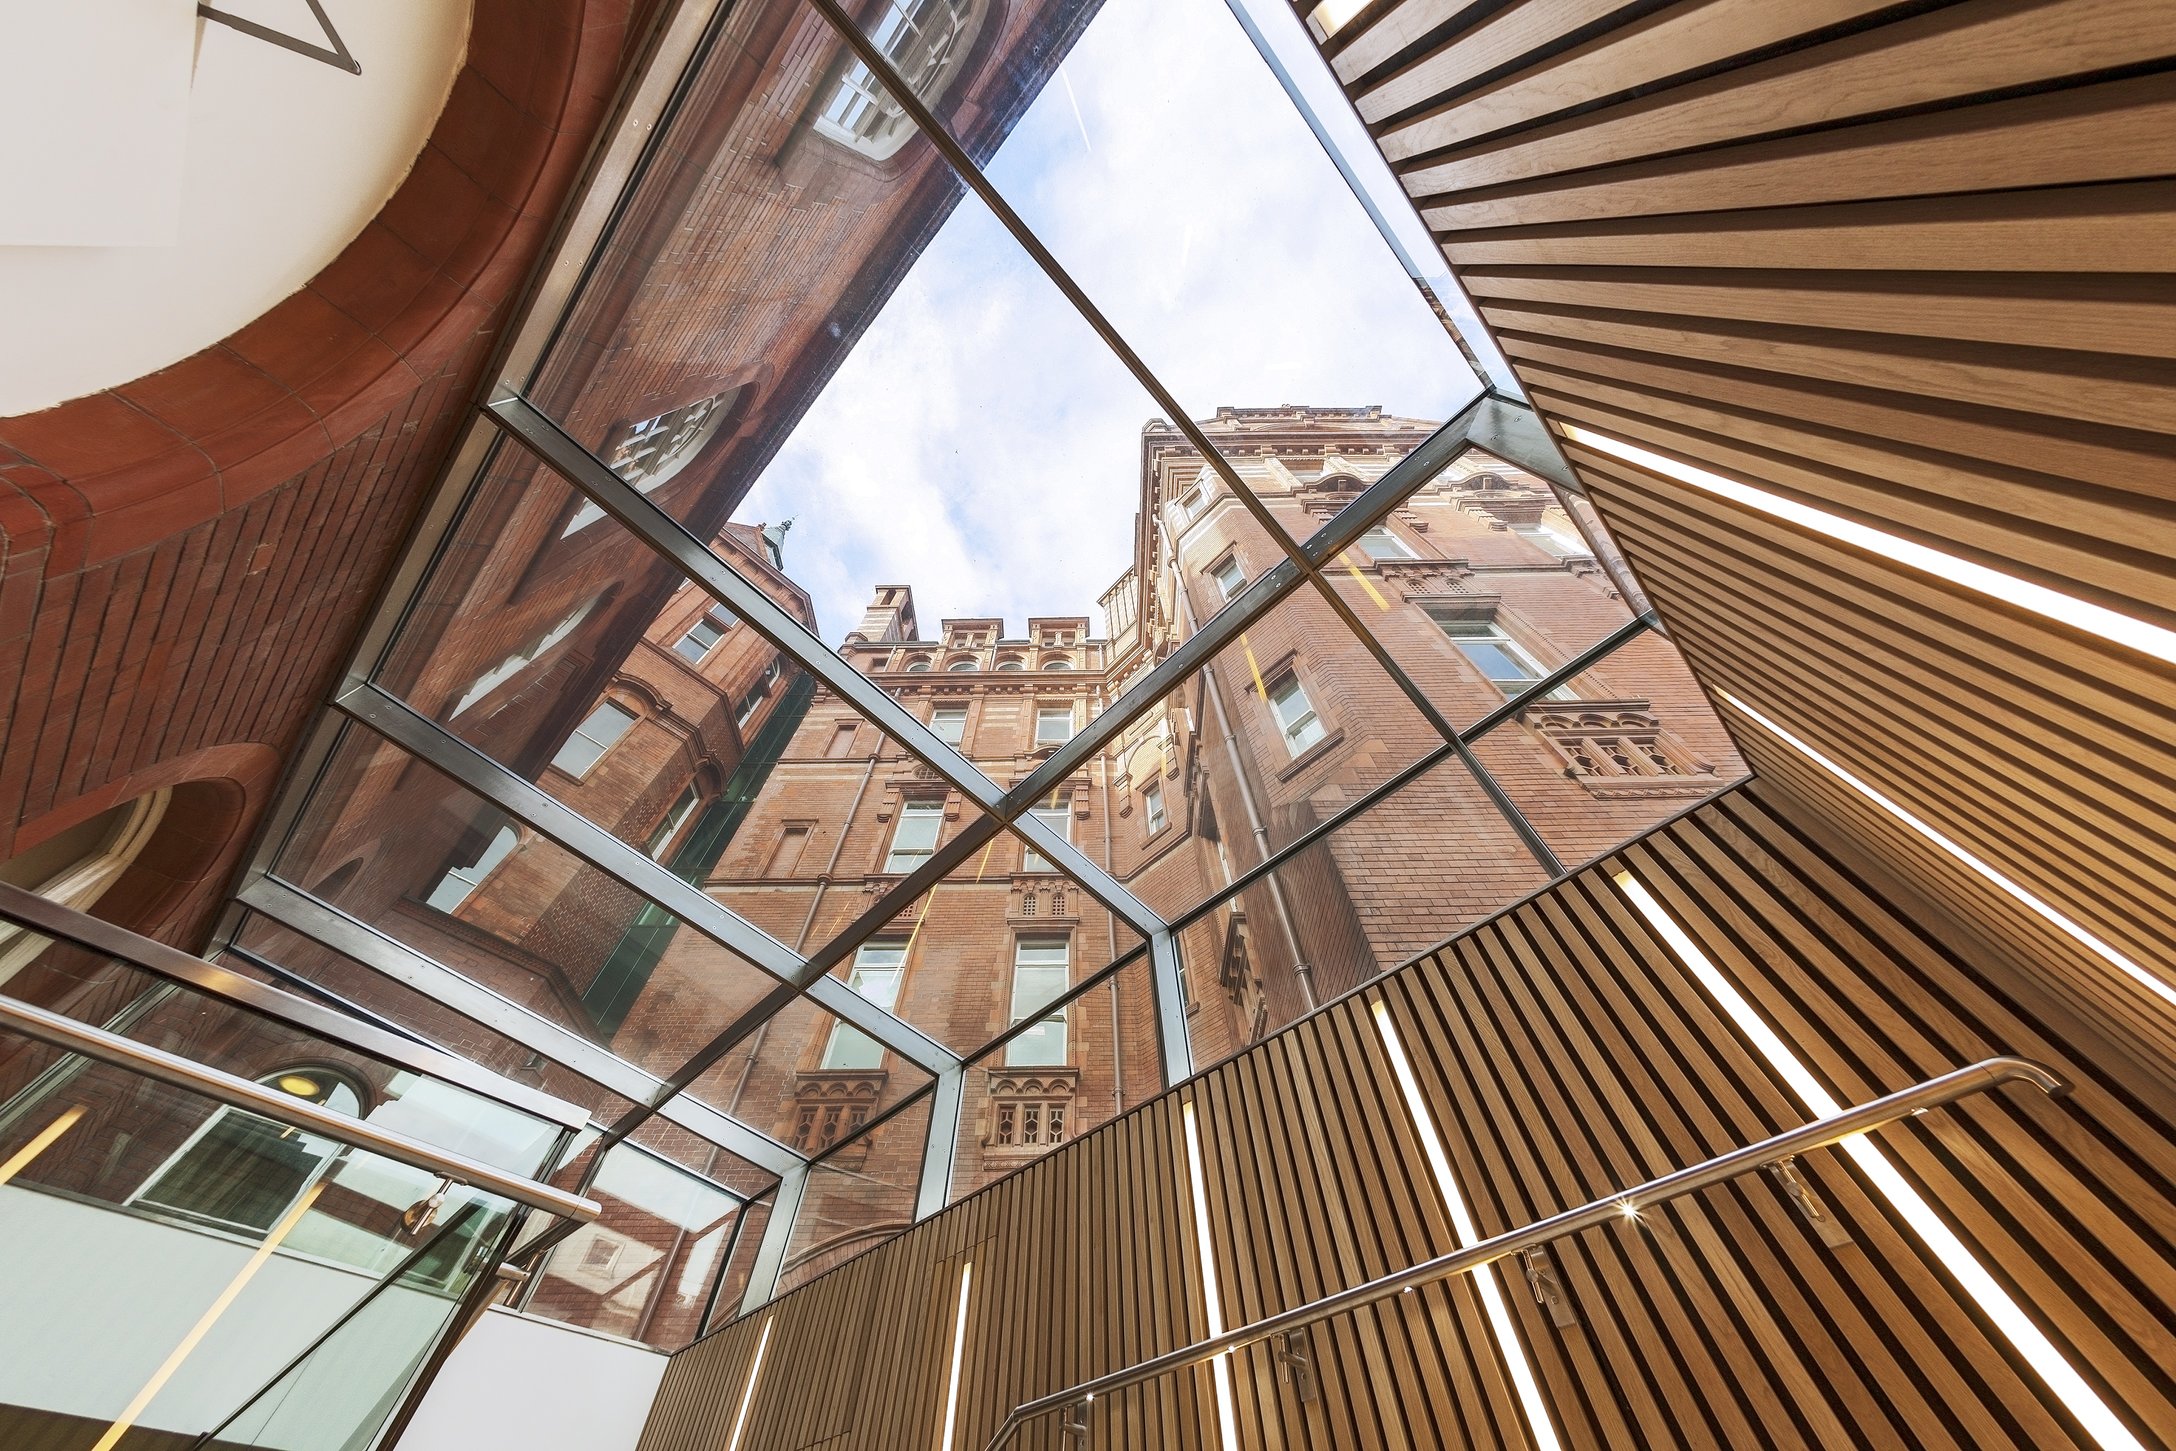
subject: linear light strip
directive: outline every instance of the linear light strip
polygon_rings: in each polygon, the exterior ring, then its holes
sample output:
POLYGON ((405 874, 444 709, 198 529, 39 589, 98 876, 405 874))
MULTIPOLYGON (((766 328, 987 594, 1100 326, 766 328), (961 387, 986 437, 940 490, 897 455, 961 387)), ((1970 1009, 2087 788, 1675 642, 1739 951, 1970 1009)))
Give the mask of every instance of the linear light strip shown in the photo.
MULTIPOLYGON (((1371 1006, 1378 1031, 1461 1247, 1473 1246, 1482 1239, 1463 1196, 1447 1154, 1384 1000, 1378 998, 1371 1006)), ((1543 1391, 1527 1357, 1493 1264, 1477 1267, 1471 1273, 1526 1418, 1532 1444, 1542 1451, 1561 1451, 1543 1391)))
POLYGON ((112 1451, 163 1388, 309 1210, 327 1185, 322 1179, 301 1195, 117 1418, 93 1446, 91 1451, 112 1451))
POLYGON ((2067 594, 1681 461, 1580 425, 1566 423, 1559 425, 1568 438, 1728 500, 1876 554, 1955 584, 2134 650, 2165 663, 2176 664, 2176 632, 2067 594))
MULTIPOLYGON (((1194 1227, 1209 1337, 1213 1338, 1225 1332, 1206 1197, 1205 1176, 1194 1103, 1182 1103, 1182 1121, 1188 1164, 1194 1227)), ((1211 1364, 1223 1451, 1238 1451, 1234 1394, 1228 1353, 1214 1357, 1211 1364)))
POLYGON ((958 1401, 970 1297, 972 1261, 964 1261, 961 1270, 951 1352, 947 1394, 938 1451, 953 1451, 956 1430, 958 1401))
POLYGON ((1804 741, 1725 689, 1714 692, 1722 702, 1850 787, 1903 824, 2174 1008, 2176 1004, 2176 985, 2170 984, 1804 741))
MULTIPOLYGON (((1881 1151, 1862 1132, 1840 1140, 1841 1147, 2068 1410, 2100 1446, 2128 1451, 2145 1449, 2024 1310, 1881 1151)), ((1844 1109, 1806 1065, 1707 956, 1631 871, 1614 873, 1616 885, 1809 1110, 1821 1119, 1841 1113, 1844 1109)))
POLYGON ((75 1105, 63 1112, 13 1155, 0 1165, 0 1186, 4 1186, 39 1157, 47 1149, 78 1122, 86 1111, 84 1105, 75 1105))
POLYGON ((775 1317, 766 1317, 759 1332, 759 1338, 732 1431, 725 1451, 739 1451, 752 1406, 775 1317))

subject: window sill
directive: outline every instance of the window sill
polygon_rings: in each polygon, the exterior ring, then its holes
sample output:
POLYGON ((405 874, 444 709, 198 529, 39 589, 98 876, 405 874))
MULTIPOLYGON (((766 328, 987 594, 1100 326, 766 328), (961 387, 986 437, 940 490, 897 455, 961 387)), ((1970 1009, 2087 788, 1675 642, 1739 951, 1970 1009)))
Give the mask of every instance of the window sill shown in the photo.
POLYGON ((1289 780, 1309 768, 1342 743, 1344 735, 1342 727, 1331 731, 1300 754, 1278 771, 1276 777, 1280 782, 1289 780))

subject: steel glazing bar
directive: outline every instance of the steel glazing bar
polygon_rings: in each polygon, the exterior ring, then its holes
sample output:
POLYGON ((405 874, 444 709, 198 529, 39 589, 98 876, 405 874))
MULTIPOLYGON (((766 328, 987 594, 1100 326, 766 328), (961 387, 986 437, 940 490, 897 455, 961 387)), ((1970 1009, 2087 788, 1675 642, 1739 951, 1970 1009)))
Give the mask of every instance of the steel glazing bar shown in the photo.
POLYGON ((663 1118, 776 1175, 800 1164, 803 1155, 690 1096, 669 1094, 667 1083, 613 1052, 493 992, 456 971, 380 933, 278 878, 264 877, 246 885, 237 896, 244 904, 270 919, 405 986, 583 1078, 637 1104, 655 1107, 663 1118))
MULTIPOLYGON (((487 404, 488 414, 507 432, 753 628, 984 811, 1009 819, 999 808, 1005 794, 990 778, 884 690, 823 644, 818 637, 639 490, 630 485, 509 385, 487 404)), ((1076 847, 1052 837, 1046 856, 1144 935, 1161 924, 1158 918, 1076 847)))
MULTIPOLYGON (((1173 917, 1170 930, 1180 931, 1318 842, 1456 754, 1453 744, 1445 741, 1312 826, 1254 866, 1238 874, 1209 898, 1173 917)), ((1469 745, 1510 720, 1580 674, 1595 667, 1623 645, 1656 626, 1655 616, 1643 613, 1562 665, 1536 680, 1460 732, 1460 740, 1469 745)))
POLYGON ((1513 1230, 1331 1294, 1227 1332, 1019 1405, 1003 1421, 985 1451, 999 1451, 1028 1421, 1217 1357, 1269 1338, 1507 1258, 1533 1247, 1711 1187, 1796 1154, 1804 1154, 1942 1105, 2013 1082, 2028 1082, 2051 1096, 2063 1093, 2067 1086, 2045 1067, 2021 1058, 2004 1056, 1984 1060, 1513 1230))
POLYGON ((797 987, 824 1008, 931 1074, 958 1060, 949 1051, 829 976, 802 983, 803 958, 661 865, 422 716, 397 697, 368 682, 350 681, 334 698, 335 707, 469 790, 740 956, 780 982, 797 987))
POLYGON ((17 1033, 295 1128, 322 1136, 574 1222, 592 1222, 602 1210, 595 1202, 363 1120, 344 1116, 292 1095, 13 999, 0 997, 0 1030, 17 1033))
POLYGON ((589 1117, 582 1107, 503 1078, 473 1062, 384 1029, 77 911, 16 886, 0 883, 0 916, 45 935, 125 963, 183 987, 377 1059, 452 1084, 563 1126, 579 1128, 589 1117))
MULTIPOLYGON (((1555 877, 1564 871, 1548 844, 1471 752, 1456 741, 1456 729, 1362 622, 1350 603, 1322 576, 1319 566, 1283 527, 1113 325, 1033 232, 897 69, 891 58, 851 20, 836 0, 808 0, 937 149, 1119 359, 1218 478, 1294 565, 1307 575, 1324 601, 1440 736, 1453 743, 1460 758, 1539 863, 1555 877)), ((1484 400, 1512 407, 1522 406, 1484 393, 1484 400)))
POLYGON ((965 1067, 947 1070, 939 1075, 933 1087, 931 1111, 918 1183, 914 1217, 918 1222, 943 1209, 948 1201, 965 1085, 965 1067))
POLYGON ((759 1308, 773 1297, 807 1188, 809 1169, 804 1166, 780 1178, 771 1212, 753 1260, 741 1308, 744 1314, 759 1308))

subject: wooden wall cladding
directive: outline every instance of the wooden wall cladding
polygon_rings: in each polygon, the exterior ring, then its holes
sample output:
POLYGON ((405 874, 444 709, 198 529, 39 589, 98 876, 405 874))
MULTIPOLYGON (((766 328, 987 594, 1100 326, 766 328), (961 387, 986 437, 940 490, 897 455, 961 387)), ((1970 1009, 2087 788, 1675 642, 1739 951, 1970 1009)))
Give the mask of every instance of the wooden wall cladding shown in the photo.
MULTIPOLYGON (((2176 623, 2176 9, 2164 0, 1998 0, 1903 4, 1855 0, 1514 0, 1509 5, 1376 0, 1323 48, 1545 417, 1600 432, 2161 625, 2176 623)), ((1576 442, 1566 454, 1700 677, 1738 696, 2166 980, 2176 978, 2176 680, 2167 664, 1746 509, 1576 442)), ((2169 1067, 2176 1066, 2176 1011, 1781 744, 1725 711, 1754 769, 2039 960, 2066 995, 2169 1067)))
MULTIPOLYGON (((1841 1101, 1859 1102, 1998 1052, 2035 1057, 2076 1084, 2060 1102, 2012 1088, 1880 1132, 1884 1150, 2143 1439, 2176 1439, 2176 1118, 2129 1077, 2091 1028, 2036 1018, 2014 994, 1779 816, 1758 782, 1727 795, 1166 1095, 675 1356, 642 1444, 645 1451, 722 1451, 731 1439, 758 1339, 770 1335, 740 1448, 937 1448, 960 1262, 974 1268, 954 1449, 979 1451, 1011 1405, 1205 1335, 1181 1106, 1197 1111, 1224 1322, 1238 1325, 1450 1248, 1455 1242, 1371 1015, 1387 1004, 1482 1233, 1499 1232, 1805 1121, 1807 1116, 1610 880, 1628 866, 1841 1101)), ((1577 1325, 1559 1326, 1511 1271, 1505 1291, 1566 1447, 2071 1447, 2091 1444, 1856 1169, 1831 1150, 1802 1164, 1854 1242, 1826 1248, 1765 1176, 1552 1247, 1577 1325)), ((1238 1446, 1526 1447, 1518 1409, 1477 1297, 1464 1281, 1324 1324, 1310 1339, 1321 1394, 1303 1404, 1260 1349, 1235 1358, 1238 1446)), ((1207 1370, 1097 1403, 1089 1445, 1140 1448, 1218 1445, 1207 1370)), ((1066 1446, 1048 1421, 1019 1444, 1066 1446)))

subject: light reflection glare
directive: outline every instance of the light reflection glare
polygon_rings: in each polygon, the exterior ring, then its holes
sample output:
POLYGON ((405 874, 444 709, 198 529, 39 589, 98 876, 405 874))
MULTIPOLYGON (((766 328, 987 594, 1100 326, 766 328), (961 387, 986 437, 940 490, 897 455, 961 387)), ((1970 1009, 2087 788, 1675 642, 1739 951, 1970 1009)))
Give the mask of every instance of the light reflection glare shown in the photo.
POLYGON ((1717 496, 1824 535, 2166 662, 2176 664, 2176 631, 2172 631, 2021 578, 1698 467, 1583 426, 1568 423, 1560 426, 1566 437, 1717 496))
MULTIPOLYGON (((1855 1164, 2100 1446, 2145 1450, 2022 1308, 1994 1278, 1918 1192, 1864 1134, 1852 1134, 1838 1142, 1855 1164)), ((1731 983, 1633 873, 1621 870, 1612 877, 1619 889, 1817 1119, 1839 1115, 1844 1109, 1806 1065, 1731 983)))
MULTIPOLYGON (((1481 1237, 1469 1211, 1442 1142, 1384 1001, 1379 999, 1372 1004, 1374 1020, 1461 1247, 1477 1244, 1481 1237)), ((1559 1444, 1542 1390, 1526 1355, 1493 1265, 1483 1265, 1470 1272, 1518 1395, 1535 1446, 1541 1451, 1557 1451, 1559 1444)))

